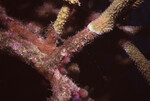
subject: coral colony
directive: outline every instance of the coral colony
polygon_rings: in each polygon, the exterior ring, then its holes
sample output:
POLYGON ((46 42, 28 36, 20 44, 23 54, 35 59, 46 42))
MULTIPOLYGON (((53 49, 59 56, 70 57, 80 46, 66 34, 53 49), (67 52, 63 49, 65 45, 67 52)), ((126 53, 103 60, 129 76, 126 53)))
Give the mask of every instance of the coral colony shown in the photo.
MULTIPOLYGON (((145 1, 143 0, 111 0, 109 7, 104 10, 101 14, 97 12, 91 13, 87 18, 89 23, 85 22, 88 27, 82 26, 85 28, 74 31, 74 34, 67 34, 67 31, 70 31, 72 27, 73 25, 71 27, 67 26, 74 21, 72 17, 76 18, 74 13, 80 12, 80 8, 82 8, 82 4, 83 0, 79 1, 80 0, 60 0, 61 6, 60 11, 57 7, 55 10, 55 0, 52 2, 47 0, 43 4, 43 8, 42 6, 38 8, 39 12, 36 9, 36 11, 41 18, 46 12, 48 16, 55 15, 55 21, 49 24, 47 28, 45 28, 46 31, 41 31, 44 30, 43 26, 34 21, 28 22, 22 21, 11 16, 7 10, 2 4, 0 7, 0 20, 1 24, 0 37, 0 51, 4 52, 4 51, 13 56, 17 57, 32 67, 42 75, 46 79, 49 81, 51 87, 52 95, 46 101, 94 101, 95 99, 88 88, 89 87, 80 87, 80 84, 76 84, 76 79, 78 82, 78 77, 82 71, 80 71, 81 67, 76 63, 72 61, 74 57, 80 53, 87 45, 90 46, 97 39, 101 40, 104 34, 110 33, 116 28, 123 31, 126 37, 119 38, 118 42, 117 42, 120 47, 124 50, 131 60, 135 63, 137 68, 146 80, 149 85, 150 81, 150 62, 146 58, 140 51, 132 42, 129 37, 136 35, 137 31, 133 31, 132 27, 124 27, 124 29, 118 25, 122 20, 124 18, 133 10, 137 8, 145 1), (44 35, 40 34, 42 33, 47 33, 44 35), (63 41, 59 42, 61 38, 63 41), (97 15, 97 18, 94 16, 97 15)), ((98 101, 104 101, 104 100, 95 100, 98 101)), ((109 101, 108 99, 105 101, 109 101)))

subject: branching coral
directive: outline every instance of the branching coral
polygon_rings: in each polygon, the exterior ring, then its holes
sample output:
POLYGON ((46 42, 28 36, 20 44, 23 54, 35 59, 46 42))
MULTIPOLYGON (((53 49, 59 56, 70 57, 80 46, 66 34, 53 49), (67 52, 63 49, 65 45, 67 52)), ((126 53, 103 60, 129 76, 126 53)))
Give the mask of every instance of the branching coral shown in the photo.
POLYGON ((98 34, 102 34, 110 31, 113 29, 115 22, 116 24, 117 19, 121 14, 122 13, 129 7, 131 8, 131 4, 132 5, 135 3, 136 3, 137 7, 139 3, 140 4, 143 0, 137 0, 139 1, 134 2, 134 0, 114 0, 111 5, 107 8, 108 9, 104 11, 100 16, 100 17, 93 21, 88 25, 88 28, 91 29, 89 30, 98 34))
MULTIPOLYGON (((80 88, 76 86, 77 85, 73 83, 71 79, 70 79, 66 76, 61 74, 58 69, 59 68, 55 68, 48 66, 46 60, 51 51, 50 50, 47 52, 41 50, 47 50, 47 40, 46 39, 46 43, 43 44, 46 45, 46 46, 42 47, 38 45, 43 45, 38 43, 43 42, 42 39, 38 41, 36 40, 38 40, 40 36, 38 34, 35 38, 35 34, 31 33, 26 27, 21 24, 16 20, 9 17, 4 13, 2 12, 1 16, 1 20, 3 20, 5 25, 9 27, 10 32, 0 32, 0 49, 5 50, 9 51, 8 52, 17 56, 27 63, 28 64, 29 64, 41 74, 48 80, 50 80, 53 92, 53 97, 49 98, 52 99, 53 99, 53 101, 57 100, 60 101, 60 100, 67 101, 70 99, 71 99, 73 92, 79 93, 80 88), (36 39, 34 40, 30 40, 32 37, 36 39), (24 31, 22 34, 21 30, 24 29, 24 31), (46 49, 42 49, 45 48, 46 48, 46 49)), ((50 46, 50 49, 53 49, 52 45, 48 45, 49 48, 50 46)), ((3 10, 2 7, 1 10, 3 10)))
POLYGON ((135 9, 137 7, 145 1, 143 0, 136 0, 136 2, 132 5, 135 9))
MULTIPOLYGON (((7 15, 2 7, 0 7, 0 20, 5 27, 7 27, 7 31, 6 29, 0 32, 0 50, 6 50, 13 55, 17 56, 30 65, 47 79, 50 83, 52 87, 52 91, 53 93, 52 97, 47 100, 52 101, 70 101, 71 98, 74 101, 79 101, 83 99, 87 101, 92 98, 88 98, 88 93, 86 90, 82 89, 75 84, 69 77, 61 72, 62 68, 64 68, 71 60, 74 55, 79 52, 88 44, 94 41, 94 39, 99 37, 99 35, 106 33, 112 30, 121 14, 122 16, 128 13, 125 11, 131 10, 135 3, 139 5, 143 0, 115 0, 98 18, 90 23, 86 28, 79 32, 75 35, 69 38, 61 45, 57 47, 55 43, 54 33, 62 34, 62 31, 71 11, 70 10, 70 4, 75 4, 81 5, 78 0, 66 0, 65 1, 70 3, 63 6, 60 11, 54 24, 54 29, 50 26, 47 28, 52 30, 47 32, 46 40, 41 36, 32 32, 32 26, 30 30, 26 25, 25 25, 19 21, 8 16, 7 15)), ((149 62, 145 58, 138 50, 134 45, 129 42, 122 43, 123 48, 131 58, 136 63, 140 70, 149 82, 150 82, 149 66, 149 62)), ((79 72, 78 66, 74 64, 76 67, 75 71, 79 72)))
POLYGON ((150 63, 140 51, 130 42, 128 41, 123 40, 125 41, 120 41, 120 43, 123 48, 132 60, 134 61, 138 68, 147 80, 149 84, 150 82, 150 63))
POLYGON ((76 5, 80 6, 80 4, 79 0, 63 0, 69 3, 70 4, 78 4, 76 5))
MULTIPOLYGON (((63 33, 64 26, 68 19, 72 9, 71 5, 65 4, 64 4, 60 11, 54 24, 54 28, 57 34, 60 34, 57 36, 61 36, 63 33)), ((80 6, 80 4, 79 0, 64 0, 66 1, 70 4, 74 4, 72 5, 78 4, 76 5, 80 6)))
POLYGON ((54 26, 56 33, 61 34, 63 33, 63 29, 65 24, 66 23, 68 18, 70 14, 70 7, 66 5, 64 5, 61 9, 54 24, 54 26))

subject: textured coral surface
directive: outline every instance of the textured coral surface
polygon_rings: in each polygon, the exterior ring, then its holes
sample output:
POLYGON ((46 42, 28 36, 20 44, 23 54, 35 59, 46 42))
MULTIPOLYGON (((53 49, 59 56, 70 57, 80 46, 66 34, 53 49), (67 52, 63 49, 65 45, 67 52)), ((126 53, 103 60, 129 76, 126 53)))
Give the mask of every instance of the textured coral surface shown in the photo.
POLYGON ((79 101, 150 101, 150 51, 149 44, 150 46, 149 25, 150 17, 149 0, 12 0, 0 0, 0 90, 1 96, 0 101, 79 101))

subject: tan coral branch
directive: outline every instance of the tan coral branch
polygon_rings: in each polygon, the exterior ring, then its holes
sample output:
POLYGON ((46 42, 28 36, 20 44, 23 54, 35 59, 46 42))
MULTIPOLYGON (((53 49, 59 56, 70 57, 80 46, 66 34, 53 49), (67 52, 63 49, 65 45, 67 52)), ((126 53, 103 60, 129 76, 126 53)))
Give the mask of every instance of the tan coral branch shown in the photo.
POLYGON ((75 4, 73 5, 77 4, 79 7, 81 5, 79 1, 80 0, 63 0, 69 3, 70 4, 75 4))
POLYGON ((71 4, 75 5, 76 3, 79 7, 80 5, 80 4, 79 0, 63 0, 69 3, 67 4, 64 4, 61 9, 54 24, 54 28, 56 32, 58 35, 59 36, 61 36, 63 33, 64 26, 66 23, 68 19, 71 12, 71 7, 72 6, 68 5, 71 4))
POLYGON ((120 42, 122 47, 129 56, 135 63, 137 66, 139 70, 142 74, 143 76, 144 74, 144 76, 148 82, 149 84, 150 82, 150 63, 145 57, 139 50, 140 49, 136 48, 137 47, 130 42, 128 41, 122 41, 120 42))
POLYGON ((136 0, 136 2, 131 6, 134 8, 136 8, 144 2, 146 0, 136 0))
MULTIPOLYGON (((99 16, 100 17, 90 23, 88 26, 88 27, 90 30, 91 31, 96 33, 97 34, 101 34, 111 31, 113 29, 114 25, 116 22, 118 17, 127 9, 132 8, 132 6, 135 2, 140 1, 141 1, 141 2, 145 0, 114 0, 110 6, 99 16)), ((137 6, 140 4, 139 2, 137 6)))
POLYGON ((67 5, 63 5, 63 6, 60 11, 54 24, 54 28, 57 34, 60 35, 63 33, 64 26, 67 21, 70 14, 70 12, 71 8, 67 5))

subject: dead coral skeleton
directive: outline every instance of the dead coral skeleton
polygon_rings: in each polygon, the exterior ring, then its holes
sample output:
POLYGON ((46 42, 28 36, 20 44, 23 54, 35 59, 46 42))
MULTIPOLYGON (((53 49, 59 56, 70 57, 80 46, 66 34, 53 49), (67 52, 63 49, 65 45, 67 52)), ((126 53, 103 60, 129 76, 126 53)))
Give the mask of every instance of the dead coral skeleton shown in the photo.
MULTIPOLYGON (((82 99, 82 97, 92 99, 88 97, 88 92, 84 90, 79 87, 66 75, 61 74, 61 72, 59 68, 64 68, 66 64, 68 64, 75 53, 80 52, 83 48, 83 47, 92 42, 96 38, 103 34, 113 30, 117 20, 116 19, 121 16, 119 15, 124 15, 124 11, 132 9, 132 7, 136 2, 136 6, 141 3, 138 2, 142 2, 145 0, 116 0, 112 2, 112 3, 98 18, 90 23, 89 24, 86 28, 79 32, 75 35, 67 39, 63 44, 63 45, 57 47, 55 44, 56 40, 54 33, 58 33, 61 32, 62 34, 63 27, 66 22, 69 15, 70 10, 69 6, 63 6, 59 13, 56 22, 55 20, 54 28, 51 27, 52 31, 48 33, 47 38, 45 39, 41 36, 38 34, 33 33, 33 32, 39 30, 31 30, 32 28, 29 29, 26 25, 19 21, 8 16, 6 13, 4 8, 0 7, 0 20, 4 25, 8 27, 8 30, 0 32, 0 48, 1 50, 5 50, 13 55, 17 56, 30 65, 48 80, 49 80, 51 87, 52 85, 52 90, 53 94, 51 98, 47 99, 50 101, 70 101, 70 99, 82 99), (80 93, 83 92, 85 93, 80 93)), ((124 42, 126 43, 122 43, 122 45, 123 49, 127 52, 132 60, 137 64, 139 69, 141 72, 146 78, 148 82, 150 82, 149 67, 149 63, 145 58, 138 50, 134 45, 129 42, 124 42)), ((70 3, 68 4, 75 4, 80 5, 79 1, 77 0, 65 0, 65 1, 70 3)), ((80 72, 78 68, 75 68, 75 71, 80 72)))

